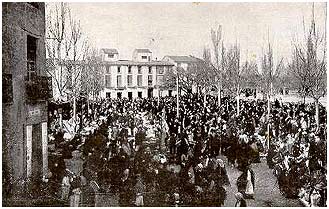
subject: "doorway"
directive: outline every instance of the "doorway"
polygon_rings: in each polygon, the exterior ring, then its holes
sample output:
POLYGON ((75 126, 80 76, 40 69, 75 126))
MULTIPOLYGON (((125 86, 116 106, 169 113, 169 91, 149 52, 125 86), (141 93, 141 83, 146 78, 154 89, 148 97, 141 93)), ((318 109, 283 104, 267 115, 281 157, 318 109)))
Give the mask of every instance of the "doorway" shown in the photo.
POLYGON ((106 92, 106 98, 109 99, 111 98, 111 93, 110 92, 106 92))
POLYGON ((149 88, 148 91, 148 98, 154 97, 153 96, 153 88, 149 88))
POLYGON ((172 90, 168 90, 168 96, 171 97, 172 95, 172 90))

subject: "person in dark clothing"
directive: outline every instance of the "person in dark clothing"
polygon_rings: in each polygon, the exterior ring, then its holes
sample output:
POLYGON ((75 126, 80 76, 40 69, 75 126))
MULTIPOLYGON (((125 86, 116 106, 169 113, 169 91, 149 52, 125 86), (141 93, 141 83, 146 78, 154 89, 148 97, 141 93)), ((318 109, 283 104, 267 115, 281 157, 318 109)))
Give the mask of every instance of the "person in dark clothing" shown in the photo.
POLYGON ((170 137, 169 146, 170 154, 174 157, 176 154, 176 134, 174 133, 172 133, 170 137))
POLYGON ((139 125, 137 132, 135 136, 135 144, 136 148, 142 146, 143 142, 144 140, 145 142, 146 134, 142 127, 140 126, 139 125))

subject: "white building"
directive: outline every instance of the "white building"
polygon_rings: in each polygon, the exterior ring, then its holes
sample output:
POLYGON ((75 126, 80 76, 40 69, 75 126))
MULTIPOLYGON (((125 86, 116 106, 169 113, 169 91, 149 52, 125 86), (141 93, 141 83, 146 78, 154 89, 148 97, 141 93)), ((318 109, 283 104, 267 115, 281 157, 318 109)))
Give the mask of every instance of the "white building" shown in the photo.
MULTIPOLYGON (((164 96, 172 94, 167 90, 161 90, 161 86, 163 83, 163 78, 166 71, 173 66, 173 64, 165 61, 152 61, 152 52, 147 49, 136 49, 133 53, 133 60, 122 60, 110 61, 103 59, 104 73, 104 88, 101 94, 101 98, 128 98, 130 99, 138 97, 142 98, 164 96)), ((101 50, 102 58, 107 58, 104 50, 101 50)))
POLYGON ((107 61, 117 61, 119 59, 119 55, 117 50, 115 49, 107 49, 103 48, 105 49, 101 49, 101 56, 102 60, 107 61))
POLYGON ((142 62, 150 62, 152 59, 152 52, 148 49, 135 49, 133 53, 133 61, 142 62))

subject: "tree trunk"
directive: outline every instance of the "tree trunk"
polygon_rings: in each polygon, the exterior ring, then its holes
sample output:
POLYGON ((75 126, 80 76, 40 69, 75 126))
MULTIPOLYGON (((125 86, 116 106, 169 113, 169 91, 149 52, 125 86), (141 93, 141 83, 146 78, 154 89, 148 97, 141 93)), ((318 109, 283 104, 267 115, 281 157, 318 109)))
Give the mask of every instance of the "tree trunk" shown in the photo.
POLYGON ((83 105, 81 102, 81 106, 80 110, 81 108, 80 117, 80 127, 79 127, 81 131, 83 127, 83 107, 82 109, 83 105))
POLYGON ((176 111, 177 117, 178 120, 179 116, 179 85, 178 74, 176 80, 177 96, 176 94, 177 102, 177 108, 176 106, 177 110, 176 108, 177 113, 176 111))
POLYGON ((88 95, 87 97, 87 117, 89 117, 90 104, 89 97, 88 95))
POLYGON ((237 95, 237 116, 239 116, 240 110, 240 106, 239 102, 240 100, 239 96, 240 96, 239 92, 239 88, 238 86, 237 95))
POLYGON ((221 104, 221 87, 222 86, 218 85, 218 105, 220 108, 221 104))
POLYGON ((317 129, 318 131, 319 127, 319 124, 320 126, 319 121, 319 99, 315 99, 315 107, 316 111, 315 118, 317 129))
POLYGON ((204 95, 203 101, 204 99, 203 104, 204 102, 204 108, 206 108, 206 92, 205 90, 204 95))
POLYGON ((160 88, 158 88, 158 93, 157 104, 159 108, 160 100, 160 88))
POLYGON ((74 95, 73 100, 73 118, 75 122, 77 120, 76 115, 76 98, 74 95))
POLYGON ((268 102, 267 107, 268 105, 267 110, 268 110, 267 115, 267 123, 268 121, 267 130, 268 135, 267 144, 267 150, 269 149, 270 141, 270 113, 271 109, 270 94, 268 94, 268 102))
POLYGON ((60 130, 63 130, 63 116, 62 118, 63 112, 62 114, 63 110, 62 109, 62 111, 59 115, 59 120, 60 130))

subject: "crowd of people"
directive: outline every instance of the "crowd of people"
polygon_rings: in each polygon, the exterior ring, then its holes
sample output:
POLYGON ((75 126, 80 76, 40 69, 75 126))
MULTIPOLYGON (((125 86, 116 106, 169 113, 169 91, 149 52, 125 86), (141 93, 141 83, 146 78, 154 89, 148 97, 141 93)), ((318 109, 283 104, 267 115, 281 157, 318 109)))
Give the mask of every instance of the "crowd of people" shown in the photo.
POLYGON ((86 182, 96 182, 99 186, 98 193, 117 195, 121 206, 224 206, 227 193, 227 187, 232 186, 227 173, 223 156, 227 158, 229 166, 235 167, 242 172, 236 182, 238 193, 236 194, 237 206, 246 206, 246 199, 254 198, 255 176, 251 164, 261 162, 261 156, 266 153, 269 166, 274 169, 281 191, 287 196, 306 195, 308 191, 319 191, 322 199, 317 204, 325 202, 323 194, 326 186, 325 178, 326 164, 326 132, 325 109, 321 109, 320 129, 315 130, 313 118, 312 105, 282 104, 274 102, 270 118, 267 115, 267 103, 260 101, 242 101, 238 112, 236 106, 236 101, 232 98, 223 98, 220 107, 215 97, 207 96, 206 101, 196 94, 186 94, 179 97, 179 111, 177 115, 177 103, 176 97, 124 99, 111 99, 94 102, 92 106, 82 102, 75 120, 72 116, 64 125, 69 131, 63 131, 58 124, 58 114, 56 110, 49 114, 53 117, 50 134, 55 146, 54 153, 61 152, 51 158, 50 169, 54 192, 66 200, 69 195, 63 195, 63 184, 66 183, 66 192, 71 194, 73 189, 80 187, 83 195, 88 190, 86 182), (84 162, 82 174, 70 174, 67 170, 64 159, 70 159, 75 150, 80 150, 84 162), (288 178, 300 174, 307 179, 299 179, 296 185, 288 178), (71 179, 63 183, 64 177, 71 179), (266 150, 268 143, 271 149, 266 150))
POLYGON ((270 144, 270 148, 268 154, 268 163, 269 167, 274 169, 274 173, 277 177, 279 187, 282 194, 287 197, 294 198, 298 197, 303 201, 305 205, 316 206, 326 206, 326 168, 327 164, 326 153, 327 142, 326 135, 326 113, 323 107, 320 111, 320 126, 316 127, 313 115, 315 111, 311 105, 296 105, 290 104, 290 106, 277 107, 275 110, 276 114, 272 119, 273 127, 278 131, 273 131, 273 139, 270 144), (286 111, 280 111, 283 107, 286 111), (296 110, 295 112, 290 110, 296 110))

